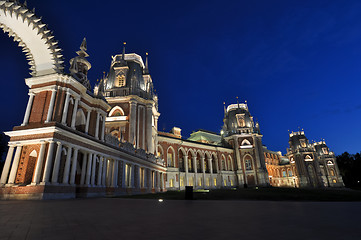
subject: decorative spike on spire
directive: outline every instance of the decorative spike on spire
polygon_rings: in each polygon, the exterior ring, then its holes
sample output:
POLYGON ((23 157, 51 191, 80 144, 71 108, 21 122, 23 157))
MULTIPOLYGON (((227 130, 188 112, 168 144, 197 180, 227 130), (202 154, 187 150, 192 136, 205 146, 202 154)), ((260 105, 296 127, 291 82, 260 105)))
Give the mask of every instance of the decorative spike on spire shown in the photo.
POLYGON ((85 36, 80 47, 81 50, 86 51, 87 49, 87 44, 85 36))
POLYGON ((125 58, 125 52, 126 42, 123 43, 123 48, 122 59, 124 62, 125 58))
POLYGON ((26 8, 27 6, 27 0, 25 0, 23 4, 26 8))
POLYGON ((236 98, 237 100, 238 110, 240 108, 238 95, 236 98))
POLYGON ((149 55, 147 51, 146 54, 146 60, 145 65, 144 74, 149 74, 148 61, 148 55, 149 55))
POLYGON ((227 103, 223 102, 224 108, 224 114, 226 115, 227 110, 226 109, 226 104, 227 103))

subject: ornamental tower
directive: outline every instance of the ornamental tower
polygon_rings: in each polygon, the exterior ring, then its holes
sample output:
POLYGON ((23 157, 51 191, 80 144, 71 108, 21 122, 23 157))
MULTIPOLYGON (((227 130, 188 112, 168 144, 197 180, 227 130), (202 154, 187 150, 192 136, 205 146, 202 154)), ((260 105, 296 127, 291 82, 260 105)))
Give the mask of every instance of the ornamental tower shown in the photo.
POLYGON ((293 132, 289 134, 289 146, 290 146, 287 150, 287 156, 290 160, 290 162, 296 164, 296 168, 298 172, 299 182, 300 187, 321 187, 325 186, 322 177, 320 166, 317 155, 315 154, 315 150, 312 144, 311 145, 305 135, 304 131, 299 131, 297 132, 293 132))
POLYGON ((134 53, 128 54, 125 53, 125 44, 124 42, 123 53, 113 56, 110 68, 109 73, 103 77, 95 89, 95 93, 99 96, 104 96, 107 101, 112 107, 106 119, 106 133, 109 133, 116 137, 121 142, 129 142, 137 149, 142 149, 149 153, 155 154, 157 143, 157 124, 159 115, 158 108, 158 98, 155 94, 152 79, 149 73, 148 64, 148 55, 147 53, 145 65, 140 55, 134 53))
POLYGON ((222 137, 224 141, 233 147, 235 153, 236 165, 236 172, 239 185, 246 184, 252 186, 256 185, 261 186, 269 186, 268 174, 266 168, 262 145, 262 134, 261 136, 258 123, 255 124, 253 118, 249 112, 247 103, 238 103, 230 105, 225 109, 224 124, 222 131, 222 137))

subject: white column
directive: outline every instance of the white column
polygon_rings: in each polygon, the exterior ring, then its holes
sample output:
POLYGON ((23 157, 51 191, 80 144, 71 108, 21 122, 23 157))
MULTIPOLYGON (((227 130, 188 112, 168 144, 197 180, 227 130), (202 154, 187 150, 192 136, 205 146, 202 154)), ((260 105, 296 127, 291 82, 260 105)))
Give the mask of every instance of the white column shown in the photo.
POLYGON ((72 152, 72 148, 73 147, 69 146, 68 145, 67 156, 64 169, 63 178, 63 184, 68 184, 69 182, 69 176, 71 160, 72 152))
POLYGON ((36 164, 35 171, 32 184, 35 185, 35 184, 39 184, 42 170, 43 162, 44 158, 45 148, 46 142, 42 142, 41 145, 39 155, 36 164))
POLYGON ((85 153, 83 153, 83 158, 82 167, 81 176, 80 185, 86 184, 85 183, 86 172, 87 162, 87 154, 85 153))
POLYGON ((103 166, 102 181, 102 186, 106 186, 106 182, 107 166, 107 160, 108 162, 107 158, 103 158, 103 166))
POLYGON ((78 108, 79 100, 81 99, 77 98, 76 97, 74 106, 73 110, 72 117, 71 127, 74 129, 75 129, 76 117, 78 108))
POLYGON ((93 154, 91 153, 89 153, 88 161, 87 165, 86 180, 85 185, 90 185, 91 175, 92 160, 93 154))
POLYGON ((42 182, 45 183, 49 182, 51 169, 53 165, 53 159, 54 147, 55 143, 56 142, 53 141, 49 142, 49 146, 46 160, 45 164, 45 168, 43 176, 42 182))
POLYGON ((57 148, 56 155, 54 163, 53 171, 52 176, 52 183, 58 183, 58 178, 60 165, 62 149, 62 144, 61 142, 57 142, 57 148))
MULTIPOLYGON (((188 156, 183 156, 184 160, 182 161, 184 161, 185 171, 185 178, 183 182, 184 186, 188 186, 189 185, 188 182, 188 156)), ((180 180, 181 176, 179 174, 179 186, 180 184, 180 180)))
POLYGON ((55 98, 57 91, 58 90, 54 89, 53 88, 51 98, 48 110, 47 118, 45 122, 46 123, 50 122, 52 119, 53 109, 54 111, 55 98))
POLYGON ((90 118, 91 110, 89 109, 87 112, 87 116, 86 123, 85 132, 87 135, 89 130, 90 118))
POLYGON ((9 179, 8 183, 10 184, 14 184, 18 167, 21 154, 22 146, 17 146, 16 152, 15 153, 14 160, 12 165, 9 179))
POLYGON ((107 116, 103 115, 102 128, 101 137, 101 141, 104 141, 105 129, 105 123, 106 117, 107 116))
POLYGON ((205 158, 203 157, 201 157, 201 160, 202 174, 203 172, 202 176, 203 174, 202 178, 203 176, 202 186, 203 188, 206 187, 206 182, 205 177, 206 179, 205 174, 205 163, 204 165, 205 158))
POLYGON ((150 153, 154 153, 154 150, 152 138, 152 114, 153 116, 152 107, 154 106, 150 105, 147 105, 146 108, 146 133, 147 151, 150 153))
POLYGON ((72 161, 71 173, 70 180, 70 184, 74 184, 75 182, 75 178, 77 166, 78 150, 78 148, 74 148, 74 151, 72 161))
POLYGON ((29 119, 32 107, 35 94, 33 93, 29 93, 29 98, 25 114, 23 122, 21 126, 24 126, 28 124, 29 119))
POLYGON ((92 168, 91 181, 91 185, 94 186, 95 184, 96 167, 96 165, 97 156, 95 153, 93 156, 92 168))
POLYGON ((134 182, 135 178, 135 165, 131 165, 131 170, 130 168, 131 176, 131 187, 134 188, 135 188, 135 180, 134 182))
POLYGON ((132 144, 134 144, 135 140, 136 121, 136 113, 137 103, 135 101, 131 101, 130 104, 130 111, 129 128, 129 142, 132 144))
POLYGON ((194 172, 193 185, 195 189, 198 185, 197 170, 198 172, 197 165, 197 157, 192 157, 194 169, 194 172))
POLYGON ((99 139, 99 124, 100 114, 101 113, 97 112, 96 124, 95 133, 95 138, 99 139))
POLYGON ((127 188, 126 183, 126 163, 122 161, 122 188, 127 188))
POLYGON ((99 162, 98 174, 97 179, 97 185, 100 186, 101 186, 102 174, 102 173, 103 157, 100 157, 99 162))
POLYGON ((10 168, 13 156, 15 146, 14 145, 10 145, 9 148, 6 159, 5 164, 3 168, 2 175, 1 174, 0 186, 3 185, 5 185, 7 183, 8 177, 10 170, 10 168))
POLYGON ((70 92, 67 91, 66 94, 66 100, 65 100, 63 113, 62 120, 62 124, 66 124, 67 117, 69 105, 70 97, 70 92))

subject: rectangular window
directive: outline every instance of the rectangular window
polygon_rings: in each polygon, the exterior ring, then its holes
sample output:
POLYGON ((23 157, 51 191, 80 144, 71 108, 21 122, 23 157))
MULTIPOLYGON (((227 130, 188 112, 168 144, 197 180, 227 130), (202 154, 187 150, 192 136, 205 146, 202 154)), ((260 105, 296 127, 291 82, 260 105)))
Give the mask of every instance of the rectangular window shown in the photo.
POLYGON ((169 187, 173 188, 174 186, 174 180, 175 179, 171 178, 169 183, 169 187))
POLYGON ((231 178, 231 186, 234 186, 233 181, 231 178))
POLYGON ((224 179, 224 186, 227 186, 227 181, 228 180, 224 179))
POLYGON ((206 178, 206 186, 209 187, 210 185, 210 179, 208 178, 206 178))
POLYGON ((218 179, 214 178, 214 186, 217 186, 217 180, 218 179))
POLYGON ((201 187, 202 185, 202 179, 200 178, 198 178, 198 186, 201 187))

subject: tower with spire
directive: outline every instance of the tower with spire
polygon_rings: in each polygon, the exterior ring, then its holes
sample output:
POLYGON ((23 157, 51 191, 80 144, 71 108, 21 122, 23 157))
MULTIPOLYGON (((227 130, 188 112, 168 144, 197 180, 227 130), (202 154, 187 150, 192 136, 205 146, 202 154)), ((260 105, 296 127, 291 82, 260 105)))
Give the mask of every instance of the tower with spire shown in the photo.
POLYGON ((113 136, 117 137, 119 141, 130 143, 139 149, 143 149, 149 153, 155 153, 157 142, 157 123, 159 115, 158 110, 158 99, 155 93, 153 84, 148 65, 148 54, 146 52, 145 65, 140 55, 134 53, 126 54, 126 44, 124 41, 122 53, 112 56, 109 73, 104 76, 94 90, 95 94, 104 97, 111 104, 112 108, 107 119, 106 128, 107 133, 111 133, 113 136))
POLYGON ((86 38, 84 38, 80 46, 80 50, 76 52, 78 56, 75 57, 70 60, 70 70, 69 68, 72 77, 73 77, 77 80, 89 90, 91 90, 91 86, 87 76, 88 72, 91 67, 91 64, 85 59, 90 56, 86 53, 87 47, 87 45, 86 38))

